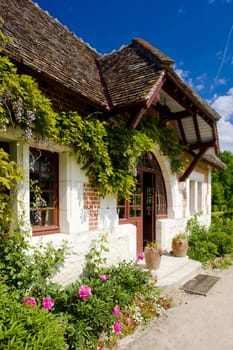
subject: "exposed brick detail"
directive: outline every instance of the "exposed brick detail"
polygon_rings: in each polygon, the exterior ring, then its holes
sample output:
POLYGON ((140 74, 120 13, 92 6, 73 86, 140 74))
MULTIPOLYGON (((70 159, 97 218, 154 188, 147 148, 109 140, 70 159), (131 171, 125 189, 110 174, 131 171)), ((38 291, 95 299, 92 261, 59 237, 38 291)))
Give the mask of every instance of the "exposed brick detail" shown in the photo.
POLYGON ((89 230, 93 230, 98 229, 98 211, 100 207, 100 197, 97 189, 93 188, 91 184, 84 184, 84 209, 88 209, 89 223, 89 230))

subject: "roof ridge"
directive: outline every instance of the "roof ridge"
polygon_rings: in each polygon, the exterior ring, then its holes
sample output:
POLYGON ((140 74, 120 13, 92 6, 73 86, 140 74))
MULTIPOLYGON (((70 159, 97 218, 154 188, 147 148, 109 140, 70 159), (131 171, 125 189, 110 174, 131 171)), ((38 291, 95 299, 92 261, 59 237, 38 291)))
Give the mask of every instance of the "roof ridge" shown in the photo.
POLYGON ((175 61, 161 51, 156 48, 143 39, 139 38, 134 38, 132 41, 132 43, 139 51, 143 53, 148 57, 153 60, 156 59, 157 62, 158 60, 160 64, 163 65, 170 67, 171 66, 175 63, 175 61))

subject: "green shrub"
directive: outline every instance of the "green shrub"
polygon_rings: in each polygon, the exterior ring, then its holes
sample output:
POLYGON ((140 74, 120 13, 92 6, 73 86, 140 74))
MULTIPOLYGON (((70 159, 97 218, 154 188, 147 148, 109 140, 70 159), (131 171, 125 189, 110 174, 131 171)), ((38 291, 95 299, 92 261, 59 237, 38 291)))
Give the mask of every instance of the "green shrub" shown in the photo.
POLYGON ((233 249, 233 241, 232 226, 233 222, 229 217, 221 216, 214 216, 212 224, 208 230, 198 222, 198 215, 196 215, 188 221, 187 226, 189 245, 188 254, 191 259, 200 260, 203 264, 213 259, 213 261, 218 257, 223 257, 232 253, 233 249))
MULTIPOLYGON (((73 349, 96 349, 99 343, 99 339, 102 333, 109 338, 112 334, 113 325, 116 318, 113 313, 114 307, 119 306, 122 311, 131 305, 133 299, 136 293, 144 296, 143 300, 149 289, 143 287, 148 285, 148 279, 150 273, 145 272, 136 267, 131 263, 121 262, 118 266, 114 266, 107 268, 102 268, 101 274, 96 273, 85 277, 80 281, 72 284, 59 291, 57 290, 49 291, 55 301, 55 306, 53 312, 65 316, 69 324, 66 335, 69 346, 73 349), (86 299, 81 299, 78 295, 78 290, 83 285, 88 285, 91 289, 91 296, 86 299)), ((155 286, 153 286, 156 291, 153 295, 154 301, 159 294, 155 286)))
POLYGON ((133 262, 121 262, 116 266, 104 267, 105 258, 101 255, 108 250, 106 237, 104 235, 100 240, 95 242, 87 256, 87 262, 85 272, 82 280, 68 286, 63 289, 55 288, 49 290, 49 294, 55 300, 55 305, 52 312, 63 318, 68 325, 66 331, 65 335, 69 349, 83 350, 86 349, 90 350, 95 349, 102 344, 114 344, 121 335, 132 333, 137 325, 144 322, 144 323, 161 314, 162 310, 170 306, 170 299, 161 297, 161 291, 155 285, 150 272, 146 272, 133 265, 133 262), (116 325, 121 328, 119 334, 115 334, 114 326, 116 325), (80 290, 84 288, 87 294, 80 294, 80 290))
POLYGON ((232 252, 233 248, 233 237, 226 233, 221 231, 216 232, 212 232, 210 231, 208 235, 210 241, 213 243, 217 246, 217 256, 223 256, 232 252))
POLYGON ((213 259, 218 255, 218 251, 217 246, 213 243, 207 240, 208 239, 200 241, 198 236, 192 235, 189 240, 188 256, 192 259, 197 260, 203 263, 209 260, 213 259))
POLYGON ((62 350, 67 348, 64 336, 65 330, 65 324, 59 321, 57 317, 48 311, 43 309, 39 306, 23 305, 17 300, 19 296, 16 291, 12 291, 4 284, 0 283, 0 344, 1 349, 12 350, 22 350, 26 349, 41 350, 39 349, 48 350, 62 350))
POLYGON ((60 265, 64 262, 66 248, 65 243, 61 248, 57 249, 50 243, 45 246, 40 243, 37 247, 33 247, 30 243, 30 236, 28 232, 22 229, 23 224, 14 230, 15 231, 4 233, 0 231, 0 275, 7 285, 15 288, 23 295, 29 290, 33 291, 33 296, 38 296, 44 294, 46 290, 48 282, 51 280, 55 272, 59 270, 60 265))

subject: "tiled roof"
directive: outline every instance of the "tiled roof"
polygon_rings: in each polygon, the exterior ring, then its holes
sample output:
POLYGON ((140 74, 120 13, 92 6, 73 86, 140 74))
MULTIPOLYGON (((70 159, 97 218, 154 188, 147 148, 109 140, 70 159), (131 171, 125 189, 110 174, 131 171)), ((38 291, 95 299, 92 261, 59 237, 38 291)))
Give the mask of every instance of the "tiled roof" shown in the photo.
MULTIPOLYGON (((4 21, 2 28, 5 34, 13 38, 13 43, 8 47, 4 48, 4 52, 33 69, 46 75, 84 97, 88 103, 94 103, 96 107, 115 108, 137 106, 147 107, 159 91, 163 83, 169 87, 170 80, 172 88, 178 87, 182 94, 188 97, 189 103, 196 106, 196 110, 202 110, 208 120, 211 119, 214 123, 219 119, 219 115, 198 96, 189 86, 178 77, 172 66, 174 61, 142 39, 135 39, 128 45, 118 50, 106 55, 99 54, 40 8, 30 0, 0 0, 0 13, 4 21)), ((217 133, 214 140, 218 145, 217 133)))
POLYGON ((209 149, 204 155, 202 159, 212 166, 217 169, 223 170, 227 168, 226 164, 219 159, 221 158, 218 158, 212 149, 209 149))
POLYGON ((21 60, 28 66, 40 72, 44 72, 52 78, 85 97, 101 105, 106 104, 95 61, 100 55, 72 33, 64 26, 50 16, 29 0, 0 0, 0 15, 4 18, 3 31, 9 36, 15 39, 9 48, 11 57, 21 60))
POLYGON ((149 57, 142 55, 134 41, 129 45, 120 50, 104 56, 99 59, 99 65, 113 106, 116 107, 133 104, 142 103, 148 99, 153 91, 154 91, 164 75, 164 71, 161 65, 158 65, 158 59, 154 56, 153 60, 149 57))

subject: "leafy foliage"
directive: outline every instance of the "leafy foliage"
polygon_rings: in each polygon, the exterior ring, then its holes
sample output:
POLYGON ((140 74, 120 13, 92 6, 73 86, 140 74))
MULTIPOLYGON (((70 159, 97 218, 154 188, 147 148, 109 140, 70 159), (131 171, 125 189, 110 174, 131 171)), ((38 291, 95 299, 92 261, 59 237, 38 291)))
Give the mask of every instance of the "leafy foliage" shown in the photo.
POLYGON ((54 112, 50 100, 40 92, 38 85, 32 77, 18 74, 16 68, 6 56, 1 56, 0 61, 0 129, 4 132, 10 127, 18 126, 24 131, 23 140, 28 140, 34 136, 38 136, 42 140, 48 140, 54 143, 71 146, 79 161, 94 187, 98 188, 101 195, 117 193, 120 198, 129 198, 135 188, 135 171, 137 160, 143 153, 151 150, 155 141, 160 143, 161 151, 171 159, 171 167, 174 171, 181 168, 182 160, 182 150, 177 141, 174 131, 159 124, 153 118, 153 122, 141 123, 138 130, 129 130, 123 126, 122 127, 111 124, 110 120, 106 122, 101 120, 100 116, 95 114, 84 119, 75 112, 66 112, 58 113, 54 112))
POLYGON ((109 194, 118 193, 119 197, 129 197, 135 186, 135 170, 137 162, 137 158, 147 151, 151 150, 152 146, 152 140, 141 132, 136 130, 128 130, 124 127, 117 127, 109 124, 96 118, 96 115, 90 116, 86 119, 82 118, 73 111, 68 113, 63 113, 57 116, 57 126, 59 141, 63 144, 72 146, 73 150, 86 173, 89 177, 93 185, 98 188, 103 196, 107 193, 109 194))
POLYGON ((223 257, 233 253, 233 243, 232 224, 232 220, 228 220, 228 225, 223 225, 223 220, 219 219, 215 219, 215 222, 213 222, 208 230, 207 230, 205 226, 200 224, 198 220, 198 215, 196 215, 188 220, 187 227, 189 247, 188 250, 188 255, 191 259, 198 260, 203 263, 206 263, 217 258, 223 257))
POLYGON ((104 236, 98 241, 89 254, 85 276, 80 280, 66 287, 62 287, 51 282, 52 274, 58 269, 64 258, 63 250, 57 250, 50 246, 34 248, 30 245, 26 233, 19 229, 11 233, 2 233, 0 237, 0 272, 1 276, 0 291, 0 339, 5 349, 24 349, 28 348, 59 349, 74 349, 79 350, 94 349, 105 344, 115 344, 120 336, 134 331, 135 327, 148 321, 154 317, 159 317, 164 310, 170 307, 170 299, 161 295, 161 291, 157 288, 151 274, 140 269, 132 263, 121 262, 116 266, 105 267, 103 254, 107 249, 107 242, 104 236), (50 312, 40 309, 45 298, 53 302, 50 312), (80 288, 88 288, 88 294, 80 294, 80 288), (34 303, 22 305, 22 301, 26 298, 34 303), (46 295, 51 297, 42 298, 46 295), (37 302, 35 306, 35 297, 37 302))
POLYGON ((30 238, 28 232, 22 229, 23 225, 22 223, 11 232, 0 233, 0 274, 8 286, 12 286, 16 289, 20 291, 20 293, 27 293, 30 291, 36 295, 41 295, 45 293, 47 284, 52 278, 55 272, 59 270, 60 265, 64 262, 64 258, 66 250, 65 244, 60 248, 57 249, 50 243, 45 246, 40 242, 36 248, 29 243, 30 238))
POLYGON ((219 170, 213 171, 212 176, 212 205, 213 211, 223 211, 227 209, 233 209, 233 154, 229 151, 224 151, 218 155, 221 160, 226 164, 227 168, 223 170, 219 170))
POLYGON ((17 182, 23 179, 23 170, 13 161, 9 160, 9 155, 0 148, 0 231, 5 232, 9 227, 10 223, 12 223, 14 219, 14 215, 11 201, 10 200, 10 190, 12 191, 17 189, 17 182))
POLYGON ((12 291, 9 287, 0 282, 0 337, 1 349, 11 350, 28 349, 60 350, 67 348, 64 336, 65 330, 65 324, 60 322, 59 318, 38 306, 33 307, 30 305, 23 305, 19 300, 18 302, 19 297, 16 291, 12 291))
POLYGON ((159 144, 161 152, 170 159, 171 164, 171 168, 173 172, 182 171, 184 166, 184 147, 179 142, 177 135, 174 130, 166 125, 166 123, 163 123, 163 115, 160 115, 160 118, 143 118, 139 125, 139 130, 143 131, 147 135, 155 142, 159 144))
POLYGON ((121 335, 132 333, 137 325, 147 322, 154 317, 159 317, 164 309, 170 307, 171 300, 167 297, 163 297, 160 290, 155 286, 155 282, 151 277, 151 273, 141 270, 132 263, 121 262, 116 266, 106 267, 104 264, 105 260, 101 254, 108 250, 106 237, 104 236, 97 241, 87 256, 87 265, 85 271, 85 276, 80 280, 62 289, 58 288, 47 290, 55 302, 52 312, 56 314, 67 323, 66 337, 69 349, 94 349, 104 344, 113 345, 121 335), (84 298, 80 297, 79 289, 87 286, 91 293, 84 298), (114 333, 114 324, 117 323, 121 330, 119 334, 114 333))
POLYGON ((43 95, 39 90, 38 85, 32 77, 22 74, 23 75, 17 74, 17 70, 7 57, 5 56, 0 57, 0 75, 1 79, 0 90, 0 128, 5 132, 9 126, 14 127, 18 125, 24 130, 24 137, 29 140, 32 136, 32 132, 36 132, 44 138, 46 139, 55 137, 56 133, 55 123, 56 121, 56 114, 52 109, 50 100, 43 95))

